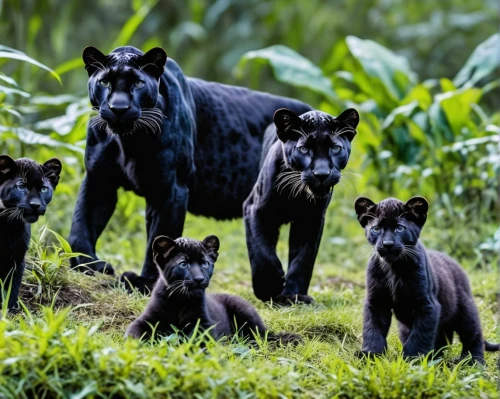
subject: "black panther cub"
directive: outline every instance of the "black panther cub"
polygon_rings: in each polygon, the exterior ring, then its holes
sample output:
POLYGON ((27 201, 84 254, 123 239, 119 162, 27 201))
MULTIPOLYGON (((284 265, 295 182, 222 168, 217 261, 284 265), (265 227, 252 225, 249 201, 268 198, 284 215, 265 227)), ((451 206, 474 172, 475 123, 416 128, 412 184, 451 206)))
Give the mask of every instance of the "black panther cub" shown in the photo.
POLYGON ((223 219, 241 217, 243 201, 249 194, 258 175, 263 134, 277 108, 286 107, 300 113, 310 110, 310 106, 295 100, 237 87, 185 77, 180 67, 159 47, 144 53, 131 46, 123 46, 106 55, 91 46, 84 49, 83 58, 88 75, 88 90, 91 104, 99 114, 91 120, 88 127, 85 159, 86 175, 82 183, 75 210, 69 241, 74 251, 88 255, 92 258, 80 257, 72 259, 73 266, 84 264, 96 271, 112 273, 114 269, 103 261, 99 263, 95 250, 96 242, 110 219, 116 206, 118 188, 123 187, 146 199, 147 250, 141 276, 129 272, 124 275, 133 285, 144 292, 152 287, 158 275, 152 256, 152 242, 156 236, 165 235, 175 238, 181 237, 187 208, 192 213, 223 219))
POLYGON ((0 279, 3 284, 3 290, 1 290, 0 304, 5 297, 10 287, 10 294, 7 305, 10 310, 17 306, 18 295, 25 266, 24 258, 29 246, 31 233, 30 224, 36 222, 40 216, 45 214, 47 206, 52 199, 52 195, 58 183, 62 167, 61 162, 56 159, 51 159, 41 165, 32 160, 25 158, 14 160, 6 155, 0 155, 0 279))
POLYGON ((299 302, 310 303, 314 301, 307 294, 323 229, 325 212, 330 201, 333 188, 340 180, 342 170, 346 167, 351 151, 351 142, 356 134, 359 116, 356 110, 348 109, 336 118, 319 111, 311 111, 298 116, 288 109, 279 109, 274 116, 274 124, 269 127, 265 134, 262 165, 258 179, 251 193, 243 205, 247 244, 252 271, 253 288, 257 298, 266 301, 271 299, 277 303, 287 304, 291 302, 299 302), (291 222, 289 242, 289 266, 286 278, 276 252, 280 226, 291 222))
MULTIPOLYGON (((216 339, 226 336, 237 334, 247 338, 253 338, 256 333, 263 338, 268 330, 254 307, 238 296, 223 294, 206 294, 205 291, 210 282, 218 255, 219 239, 213 235, 205 238, 202 242, 186 238, 171 239, 165 236, 161 236, 155 239, 153 246, 154 257, 160 276, 153 290, 149 304, 141 316, 128 327, 125 335, 137 338, 150 338, 154 331, 157 336, 167 335, 174 332, 172 325, 189 336, 198 322, 201 329, 209 329, 212 336, 216 339)), ((297 334, 272 334, 268 333, 268 338, 286 343, 298 343, 301 339, 297 334)))
POLYGON ((360 224, 364 227, 368 241, 375 248, 367 268, 367 290, 364 312, 362 353, 369 355, 382 353, 387 347, 386 339, 391 321, 391 309, 398 320, 400 338, 403 344, 403 355, 408 356, 417 356, 443 347, 452 342, 453 334, 457 332, 463 345, 462 356, 470 354, 477 362, 484 363, 484 350, 495 351, 500 350, 500 345, 489 343, 483 340, 478 310, 474 302, 467 276, 461 267, 451 258, 437 251, 426 250, 419 240, 420 233, 427 219, 428 203, 423 197, 415 197, 404 203, 396 199, 387 199, 377 204, 367 198, 361 197, 355 202, 355 208, 360 224))

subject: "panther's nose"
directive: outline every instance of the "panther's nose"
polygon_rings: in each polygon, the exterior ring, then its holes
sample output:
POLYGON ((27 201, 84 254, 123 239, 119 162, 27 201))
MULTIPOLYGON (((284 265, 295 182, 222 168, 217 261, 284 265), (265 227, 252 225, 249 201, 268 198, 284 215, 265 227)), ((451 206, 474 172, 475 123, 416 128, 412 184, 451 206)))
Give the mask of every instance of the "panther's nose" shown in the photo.
POLYGON ((37 210, 39 209, 41 205, 41 201, 38 199, 32 199, 29 204, 32 209, 36 211, 37 210))
POLYGON ((314 170, 313 172, 313 176, 322 182, 326 180, 331 173, 331 171, 327 169, 320 169, 318 170, 314 170))
POLYGON ((394 245, 394 241, 390 240, 385 240, 387 241, 383 241, 383 245, 384 247, 389 249, 393 247, 394 245))
POLYGON ((108 103, 108 105, 111 111, 118 117, 120 117, 128 111, 131 107, 131 105, 130 104, 116 103, 108 103))
POLYGON ((197 276, 193 278, 193 280, 197 285, 201 285, 201 283, 203 283, 205 279, 203 276, 197 276))

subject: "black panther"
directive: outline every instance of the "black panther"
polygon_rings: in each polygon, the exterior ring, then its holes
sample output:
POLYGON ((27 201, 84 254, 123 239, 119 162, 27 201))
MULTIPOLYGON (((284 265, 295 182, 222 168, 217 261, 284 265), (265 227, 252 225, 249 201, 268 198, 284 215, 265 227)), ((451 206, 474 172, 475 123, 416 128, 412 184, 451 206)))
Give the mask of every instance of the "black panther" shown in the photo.
POLYGON ((42 165, 30 159, 24 158, 15 160, 6 155, 0 155, 0 282, 2 283, 0 301, 7 300, 7 309, 16 309, 19 291, 25 266, 25 255, 29 246, 31 234, 30 224, 35 223, 45 212, 52 198, 53 192, 57 186, 62 168, 61 162, 56 159, 50 159, 42 165), (10 297, 6 297, 10 288, 10 297))
POLYGON ((368 355, 381 354, 387 347, 386 339, 391 321, 391 309, 398 321, 400 339, 403 344, 403 356, 412 357, 428 353, 433 350, 438 351, 452 341, 454 332, 457 332, 462 343, 462 357, 469 355, 478 362, 484 363, 484 350, 495 351, 500 350, 500 345, 487 343, 483 338, 478 310, 474 301, 466 273, 453 259, 442 253, 425 249, 419 239, 421 231, 427 219, 428 203, 423 197, 415 197, 404 203, 396 199, 390 198, 376 204, 368 198, 360 197, 354 205, 361 226, 365 229, 366 237, 374 249, 367 268, 367 289, 364 311, 362 354, 368 355))
POLYGON ((359 117, 356 110, 348 109, 336 118, 319 111, 310 111, 299 116, 289 109, 278 109, 274 116, 274 124, 267 129, 264 141, 262 166, 256 184, 243 206, 247 245, 252 271, 252 278, 254 293, 260 300, 284 304, 295 302, 311 303, 313 299, 307 294, 323 230, 325 213, 330 201, 333 188, 341 179, 341 172, 347 165, 351 150, 351 142, 355 136, 359 117), (286 278, 276 250, 280 226, 291 223, 289 241, 289 266, 286 278))
POLYGON ((164 336, 174 332, 174 327, 189 336, 197 325, 203 330, 209 330, 211 335, 216 339, 237 334, 245 338, 253 339, 257 336, 284 343, 297 343, 302 340, 297 334, 285 333, 274 334, 269 332, 255 308, 245 300, 237 296, 225 294, 205 294, 212 277, 219 250, 219 239, 212 235, 205 238, 202 242, 187 238, 178 238, 174 240, 165 236, 157 237, 153 244, 154 259, 159 271, 159 277, 155 285, 149 302, 144 312, 128 328, 125 335, 137 338, 148 339, 164 336))
POLYGON ((240 217, 242 203, 248 195, 258 175, 260 154, 264 130, 272 121, 272 111, 280 107, 287 107, 301 113, 310 110, 309 106, 298 101, 241 88, 186 77, 174 60, 168 59, 163 49, 155 48, 144 54, 134 47, 124 46, 107 55, 92 47, 87 47, 82 54, 89 77, 88 88, 91 104, 99 114, 91 120, 88 127, 85 159, 86 175, 82 183, 76 206, 69 240, 73 251, 91 256, 74 258, 73 266, 89 264, 78 269, 113 273, 113 268, 105 262, 97 259, 95 245, 115 209, 118 188, 122 187, 144 197, 147 203, 146 218, 148 245, 141 277, 131 273, 125 274, 128 280, 143 291, 152 286, 158 274, 152 259, 152 241, 156 236, 165 235, 176 238, 182 235, 186 209, 195 214, 222 219, 240 217))

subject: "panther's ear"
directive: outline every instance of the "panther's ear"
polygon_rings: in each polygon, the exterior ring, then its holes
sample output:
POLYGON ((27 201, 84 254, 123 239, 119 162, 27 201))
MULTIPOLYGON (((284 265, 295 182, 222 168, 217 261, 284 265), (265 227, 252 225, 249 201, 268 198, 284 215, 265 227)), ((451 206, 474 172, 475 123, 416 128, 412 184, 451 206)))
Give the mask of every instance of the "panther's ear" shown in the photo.
POLYGON ((368 221, 371 217, 368 214, 370 208, 376 205, 373 201, 368 198, 364 197, 360 197, 355 201, 355 205, 354 205, 358 220, 362 227, 365 227, 368 221))
POLYGON ((348 125, 354 129, 351 131, 346 131, 345 135, 349 138, 349 141, 353 141, 352 140, 356 134, 356 130, 355 130, 359 122, 359 116, 358 112, 354 109, 350 108, 341 113, 336 119, 348 125))
POLYGON ((156 47, 147 52, 141 57, 139 66, 141 69, 155 77, 158 80, 163 73, 164 69, 167 59, 167 54, 162 48, 156 47))
POLYGON ((220 247, 220 243, 218 237, 214 235, 208 235, 202 242, 204 246, 215 258, 215 260, 217 259, 219 247, 220 247))
POLYGON ((421 197, 414 197, 407 201, 404 208, 409 212, 405 213, 405 217, 415 222, 417 225, 422 226, 425 224, 427 218, 428 208, 428 202, 425 198, 421 197))
POLYGON ((44 173, 45 177, 52 183, 54 189, 56 187, 58 183, 60 178, 60 174, 62 170, 62 166, 61 162, 57 159, 56 158, 52 158, 44 163, 43 165, 44 173))
POLYGON ((276 111, 273 118, 277 131, 278 138, 283 142, 285 142, 300 135, 301 123, 301 119, 292 111, 285 108, 281 108, 276 111))
POLYGON ((14 159, 7 155, 0 155, 0 183, 2 183, 7 180, 11 178, 16 173, 17 169, 17 165, 14 159))
POLYGON ((84 49, 83 52, 82 57, 85 64, 85 67, 88 73, 89 77, 97 70, 100 69, 102 70, 105 69, 105 60, 106 56, 95 47, 89 46, 84 49))
POLYGON ((167 255, 176 245, 175 241, 170 238, 171 237, 163 236, 157 236, 153 243, 153 249, 155 259, 159 255, 165 258, 167 255))

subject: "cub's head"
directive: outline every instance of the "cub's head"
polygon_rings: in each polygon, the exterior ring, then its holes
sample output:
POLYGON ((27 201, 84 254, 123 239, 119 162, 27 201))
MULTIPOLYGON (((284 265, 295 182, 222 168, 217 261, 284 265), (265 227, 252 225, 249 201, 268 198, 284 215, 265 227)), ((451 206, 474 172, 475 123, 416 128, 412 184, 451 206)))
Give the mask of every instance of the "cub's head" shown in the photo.
POLYGON ((164 278, 171 295, 184 296, 202 295, 209 284, 218 255, 219 245, 219 240, 215 235, 211 235, 200 241, 182 237, 174 240, 166 236, 160 236, 156 238, 153 244, 154 260, 160 271, 160 275, 164 278))
POLYGON ((392 198, 386 199, 377 204, 365 197, 359 197, 355 203, 355 208, 359 222, 364 229, 368 240, 380 257, 387 262, 393 262, 405 256, 411 259, 413 248, 411 248, 417 244, 421 230, 426 221, 428 209, 428 203, 426 199, 422 197, 415 197, 404 203, 402 201, 392 198))
POLYGON ((165 51, 160 48, 154 48, 144 54, 134 47, 127 46, 118 48, 106 56, 94 47, 88 47, 83 50, 83 58, 85 67, 89 75, 88 88, 90 100, 94 109, 99 111, 99 116, 92 119, 91 124, 100 127, 105 127, 110 134, 130 134, 141 128, 160 134, 163 123, 163 115, 160 109, 155 107, 159 96, 159 80, 163 72, 167 57, 165 51))
POLYGON ((319 111, 311 111, 299 116, 287 109, 278 109, 274 115, 274 122, 277 130, 277 134, 282 143, 286 169, 281 176, 286 179, 278 182, 283 187, 289 186, 293 194, 305 193, 309 198, 324 198, 328 196, 333 186, 339 182, 341 177, 341 171, 347 164, 351 150, 351 142, 356 134, 356 128, 360 118, 356 110, 348 109, 336 118, 319 111))
POLYGON ((61 162, 57 159, 51 159, 42 165, 26 158, 15 160, 6 155, 0 155, 0 222, 20 221, 30 223, 36 222, 40 216, 45 214, 47 206, 51 201, 53 192, 57 186, 62 168, 61 162))

